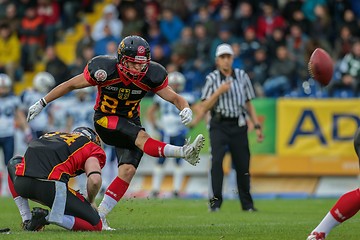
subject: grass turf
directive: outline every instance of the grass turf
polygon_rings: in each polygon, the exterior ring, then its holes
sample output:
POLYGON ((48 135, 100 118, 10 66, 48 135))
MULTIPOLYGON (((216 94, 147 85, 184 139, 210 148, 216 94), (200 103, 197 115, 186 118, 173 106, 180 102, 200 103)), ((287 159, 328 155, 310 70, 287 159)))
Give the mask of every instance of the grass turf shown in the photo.
MULTIPOLYGON (((191 240, 206 239, 223 240, 234 239, 247 240, 254 239, 275 240, 280 239, 305 240, 308 234, 320 221, 337 199, 313 199, 287 200, 283 199, 261 200, 255 201, 258 212, 240 212, 239 202, 234 200, 225 200, 220 212, 208 213, 206 200, 202 199, 193 200, 187 199, 123 199, 108 216, 110 226, 116 228, 116 231, 96 232, 71 232, 56 226, 47 226, 43 232, 25 232, 21 230, 20 225, 21 219, 15 204, 11 198, 0 198, 0 228, 11 228, 10 234, 0 234, 0 239, 67 239, 71 240, 90 239, 144 239, 148 240, 163 239, 176 239, 191 240)), ((341 239, 354 240, 360 238, 359 217, 356 216, 333 230, 327 239, 341 239)))

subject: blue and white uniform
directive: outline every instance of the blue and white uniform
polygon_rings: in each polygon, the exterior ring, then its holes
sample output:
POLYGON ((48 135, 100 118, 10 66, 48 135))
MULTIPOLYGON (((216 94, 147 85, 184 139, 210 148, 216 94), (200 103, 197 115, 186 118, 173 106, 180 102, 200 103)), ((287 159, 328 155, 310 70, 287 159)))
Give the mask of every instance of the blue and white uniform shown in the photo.
POLYGON ((75 97, 71 95, 66 95, 68 96, 63 97, 52 102, 50 106, 48 107, 49 109, 49 113, 52 117, 52 122, 49 127, 49 131, 60 131, 67 132, 68 130, 66 127, 66 113, 68 108, 76 103, 76 99, 75 97))
POLYGON ((93 101, 86 101, 88 100, 82 101, 77 100, 71 103, 74 103, 70 105, 69 105, 66 110, 66 116, 72 118, 73 122, 71 129, 74 129, 78 127, 87 127, 94 128, 93 123, 94 108, 94 104, 93 101))
MULTIPOLYGON (((44 134, 44 133, 48 132, 49 120, 48 109, 50 108, 48 108, 43 111, 39 113, 37 117, 33 121, 29 122, 30 127, 33 133, 37 138, 44 134)), ((25 109, 27 109, 37 101, 43 97, 44 95, 43 93, 39 92, 34 89, 26 89, 21 95, 21 100, 23 105, 25 109)))
POLYGON ((0 147, 3 149, 4 155, 5 164, 7 164, 9 160, 13 157, 15 144, 14 142, 15 128, 15 120, 16 110, 21 107, 21 102, 19 97, 9 94, 11 95, 0 96, 0 100, 1 104, 0 105, 0 147))
MULTIPOLYGON (((180 111, 176 107, 176 106, 171 103, 164 100, 156 94, 153 99, 155 104, 159 105, 160 118, 157 125, 161 135, 162 141, 168 143, 175 145, 180 146, 184 145, 186 137, 188 133, 188 128, 182 124, 181 119, 179 116, 180 111)), ((195 101, 195 96, 190 93, 180 93, 180 95, 186 99, 191 106, 195 101)), ((159 158, 159 164, 163 164, 166 158, 159 158)), ((181 159, 176 159, 176 163, 179 164, 181 159)))

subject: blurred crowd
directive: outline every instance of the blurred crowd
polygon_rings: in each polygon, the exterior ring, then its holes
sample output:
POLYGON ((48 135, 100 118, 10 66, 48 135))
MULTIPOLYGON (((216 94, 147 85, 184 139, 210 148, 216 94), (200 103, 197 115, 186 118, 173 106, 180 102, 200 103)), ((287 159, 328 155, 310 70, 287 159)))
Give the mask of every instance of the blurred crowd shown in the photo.
POLYGON ((225 42, 231 44, 235 53, 234 67, 242 68, 248 73, 255 87, 257 97, 357 97, 360 93, 360 25, 360 1, 354 0, 199 0, 114 0, 103 8, 102 16, 94 25, 82 21, 85 13, 94 11, 94 4, 101 0, 0 0, 0 72, 6 73, 14 81, 21 81, 25 71, 34 71, 35 62, 42 61, 46 64, 46 72, 53 74, 56 85, 81 72, 89 59, 97 55, 116 55, 119 42, 126 36, 134 34, 143 36, 151 44, 152 60, 164 65, 169 72, 181 71, 187 79, 185 91, 200 92, 206 76, 214 67, 214 56, 216 45, 225 42), (307 63, 313 49, 321 47, 330 53, 334 60, 335 70, 330 87, 323 88, 308 76, 307 63), (58 57, 54 47, 57 42, 62 40, 65 35, 74 31, 74 26, 79 22, 84 26, 84 35, 77 43, 75 61, 68 66, 58 57))

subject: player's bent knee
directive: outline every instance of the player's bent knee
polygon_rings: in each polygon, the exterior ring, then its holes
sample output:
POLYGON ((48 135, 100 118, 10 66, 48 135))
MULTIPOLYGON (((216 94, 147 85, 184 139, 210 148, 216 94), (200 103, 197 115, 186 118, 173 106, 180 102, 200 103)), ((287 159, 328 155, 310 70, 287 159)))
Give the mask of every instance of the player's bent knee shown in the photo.
POLYGON ((135 141, 135 145, 142 150, 144 149, 144 146, 145 142, 151 137, 143 130, 139 131, 139 132, 135 141))
POLYGON ((20 156, 16 156, 12 158, 11 158, 8 163, 7 166, 8 172, 10 177, 13 182, 15 178, 15 175, 16 165, 20 164, 22 160, 22 157, 20 156))
POLYGON ((127 179, 131 178, 135 175, 136 171, 136 169, 134 165, 130 164, 122 164, 119 168, 118 175, 120 178, 124 178, 125 177, 127 179))
POLYGON ((22 159, 22 157, 20 156, 14 156, 14 157, 10 159, 7 166, 9 167, 10 166, 14 166, 14 168, 17 164, 21 163, 22 159))

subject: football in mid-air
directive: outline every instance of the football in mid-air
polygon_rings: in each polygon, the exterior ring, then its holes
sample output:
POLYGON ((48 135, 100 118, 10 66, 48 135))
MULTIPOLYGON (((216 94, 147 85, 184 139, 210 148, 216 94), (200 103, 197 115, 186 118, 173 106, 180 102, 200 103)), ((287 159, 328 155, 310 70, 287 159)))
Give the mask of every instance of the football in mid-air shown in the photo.
POLYGON ((308 63, 308 67, 309 73, 311 77, 319 82, 324 86, 328 85, 331 80, 333 75, 334 67, 333 61, 329 54, 324 50, 321 48, 316 48, 312 54, 308 63))

